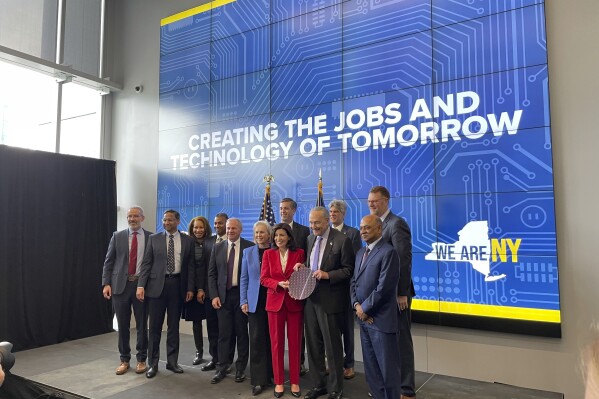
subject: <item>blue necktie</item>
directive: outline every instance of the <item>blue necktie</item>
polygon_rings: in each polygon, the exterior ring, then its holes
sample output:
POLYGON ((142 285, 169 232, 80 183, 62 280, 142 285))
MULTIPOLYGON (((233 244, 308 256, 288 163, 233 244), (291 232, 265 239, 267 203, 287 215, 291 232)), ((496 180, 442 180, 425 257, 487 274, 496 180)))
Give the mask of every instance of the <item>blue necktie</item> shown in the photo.
POLYGON ((319 270, 319 263, 320 247, 322 239, 322 236, 317 236, 316 238, 316 242, 313 248, 310 261, 311 265, 311 271, 315 271, 319 270))

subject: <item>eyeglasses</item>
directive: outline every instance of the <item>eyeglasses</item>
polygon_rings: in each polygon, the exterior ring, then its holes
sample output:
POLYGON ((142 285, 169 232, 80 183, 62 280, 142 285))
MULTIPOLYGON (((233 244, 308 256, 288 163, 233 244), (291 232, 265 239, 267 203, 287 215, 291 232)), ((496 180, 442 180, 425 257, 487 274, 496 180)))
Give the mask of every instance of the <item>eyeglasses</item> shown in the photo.
POLYGON ((386 200, 387 199, 383 197, 378 199, 372 200, 367 200, 368 204, 373 204, 377 203, 382 200, 386 200))

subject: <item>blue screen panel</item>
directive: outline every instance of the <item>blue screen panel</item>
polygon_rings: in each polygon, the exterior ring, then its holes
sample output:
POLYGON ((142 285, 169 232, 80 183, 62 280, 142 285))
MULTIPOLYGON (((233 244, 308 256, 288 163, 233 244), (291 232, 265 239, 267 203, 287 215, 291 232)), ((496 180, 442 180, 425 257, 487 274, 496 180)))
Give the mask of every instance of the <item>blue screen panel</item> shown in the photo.
POLYGON ((238 0, 213 9, 212 13, 213 17, 212 22, 212 40, 216 40, 231 36, 267 25, 270 18, 270 5, 268 1, 240 1, 238 0))
POLYGON ((319 10, 333 5, 333 16, 337 16, 341 14, 341 3, 346 0, 322 0, 316 1, 294 0, 271 0, 272 10, 271 14, 272 22, 276 22, 297 16, 301 14, 305 14, 319 10))
POLYGON ((210 79, 210 44, 206 43, 201 45, 165 55, 160 59, 160 93, 168 92, 185 87, 208 83, 210 79))
POLYGON ((348 49, 356 47, 367 46, 371 44, 411 34, 431 30, 430 17, 431 13, 430 0, 411 0, 398 2, 394 0, 371 1, 351 0, 343 4, 343 25, 344 35, 343 48, 348 49))
POLYGON ((546 45, 543 39, 544 25, 544 14, 543 5, 537 5, 511 11, 447 26, 433 30, 433 53, 435 82, 474 76, 482 74, 547 63, 546 45))
POLYGON ((159 129, 163 130, 200 124, 204 124, 210 121, 210 105, 209 86, 205 84, 203 85, 191 86, 160 94, 159 123, 159 129))
POLYGON ((341 74, 342 60, 341 53, 337 53, 272 69, 271 83, 272 87, 271 102, 271 112, 336 101, 341 98, 341 74))
POLYGON ((269 46, 268 48, 270 30, 264 27, 212 42, 212 65, 211 74, 212 80, 217 80, 267 69, 269 61, 269 46))
POLYGON ((161 56, 203 44, 208 43, 210 39, 211 19, 211 12, 205 12, 179 20, 169 24, 161 26, 160 33, 160 52, 161 56))
POLYGON ((213 82, 211 86, 212 121, 219 121, 228 119, 241 118, 267 113, 269 109, 270 79, 270 72, 267 70, 213 82))
POLYGON ((522 0, 500 1, 460 1, 432 0, 432 7, 433 11, 432 16, 433 26, 437 27, 441 26, 478 18, 490 15, 520 8, 536 4, 543 4, 544 0, 522 0))

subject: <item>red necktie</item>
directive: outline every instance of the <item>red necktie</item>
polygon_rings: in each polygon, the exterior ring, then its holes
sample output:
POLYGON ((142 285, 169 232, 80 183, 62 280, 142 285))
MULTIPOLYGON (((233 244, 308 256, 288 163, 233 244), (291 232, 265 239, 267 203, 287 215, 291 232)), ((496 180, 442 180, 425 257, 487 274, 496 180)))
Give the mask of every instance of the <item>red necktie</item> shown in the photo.
POLYGON ((138 243, 137 236, 138 232, 133 232, 133 236, 130 250, 129 259, 128 274, 131 275, 135 275, 136 273, 137 257, 138 247, 138 243))

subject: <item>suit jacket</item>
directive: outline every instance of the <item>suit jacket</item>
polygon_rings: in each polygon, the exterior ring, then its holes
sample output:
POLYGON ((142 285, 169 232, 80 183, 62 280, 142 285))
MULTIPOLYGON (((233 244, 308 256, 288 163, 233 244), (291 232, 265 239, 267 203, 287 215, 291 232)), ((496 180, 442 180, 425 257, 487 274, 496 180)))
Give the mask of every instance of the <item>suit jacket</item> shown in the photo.
MULTIPOLYGON (((326 271, 329 275, 329 279, 319 281, 314 291, 308 299, 320 303, 323 309, 327 313, 336 313, 345 311, 349 306, 349 292, 350 280, 353 274, 354 268, 355 257, 351 241, 348 237, 329 226, 329 234, 324 251, 320 267, 320 270, 326 271)), ((311 267, 310 262, 310 255, 316 239, 315 235, 308 236, 308 250, 306 253, 306 263, 307 267, 311 267)))
MULTIPOLYGON (((167 257, 166 232, 161 232, 152 235, 148 238, 138 282, 138 287, 145 287, 145 295, 151 298, 157 298, 161 295, 164 285, 166 271, 167 257)), ((181 249, 181 269, 180 280, 182 296, 184 300, 187 291, 194 291, 194 248, 195 244, 194 239, 180 231, 181 249)))
POLYGON ((260 277, 260 283, 267 288, 266 310, 272 312, 279 312, 284 302, 288 310, 294 312, 298 312, 302 310, 304 305, 302 301, 294 299, 290 296, 288 291, 282 288, 277 284, 281 281, 287 281, 293 273, 293 266, 297 263, 305 263, 305 252, 300 248, 294 251, 288 251, 288 258, 285 272, 283 272, 278 248, 265 250, 263 261, 263 265, 260 277))
POLYGON ((294 238, 295 244, 296 242, 296 247, 304 250, 304 253, 307 253, 307 239, 310 234, 310 230, 308 227, 294 221, 292 228, 292 234, 294 238))
MULTIPOLYGON (((104 264, 102 278, 102 286, 110 285, 112 290, 112 294, 117 295, 121 294, 124 290, 127 280, 129 260, 130 251, 129 248, 129 228, 113 232, 108 248, 104 264)), ((149 237, 152 233, 143 229, 141 229, 145 237, 144 244, 147 247, 149 237)))
MULTIPOLYGON (((219 297, 222 304, 226 301, 227 264, 228 241, 226 240, 214 245, 212 251, 208 271, 208 279, 209 295, 211 299, 219 297)), ((244 250, 254 245, 254 243, 243 238, 240 238, 240 250, 238 270, 238 281, 241 282, 241 272, 244 253, 244 250)))
POLYGON ((362 307, 363 311, 374 319, 373 325, 358 320, 364 327, 371 328, 386 333, 396 333, 398 326, 397 304, 396 299, 399 276, 399 258, 393 247, 388 243, 381 239, 370 252, 362 265, 362 259, 366 248, 361 248, 358 252, 355 263, 355 272, 351 282, 351 296, 352 304, 359 303, 362 307))
POLYGON ((259 256, 259 247, 255 245, 244 250, 241 270, 240 287, 240 305, 248 304, 249 312, 255 313, 260 291, 260 280, 261 266, 259 256))
POLYGON ((350 238, 354 252, 354 254, 362 247, 362 243, 360 234, 359 230, 344 223, 343 228, 342 226, 341 232, 345 235, 350 238))
POLYGON ((216 240, 216 236, 211 236, 204 240, 204 250, 201 265, 196 265, 194 279, 195 277, 195 292, 200 289, 204 290, 206 295, 208 295, 208 271, 212 249, 214 244, 216 240))
POLYGON ((412 252, 411 231, 406 221, 402 218, 390 212, 385 219, 383 223, 383 240, 391 244, 398 254, 400 261, 400 276, 397 293, 398 296, 414 296, 415 292, 411 276, 412 264, 412 252))

